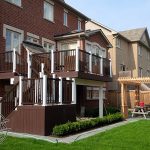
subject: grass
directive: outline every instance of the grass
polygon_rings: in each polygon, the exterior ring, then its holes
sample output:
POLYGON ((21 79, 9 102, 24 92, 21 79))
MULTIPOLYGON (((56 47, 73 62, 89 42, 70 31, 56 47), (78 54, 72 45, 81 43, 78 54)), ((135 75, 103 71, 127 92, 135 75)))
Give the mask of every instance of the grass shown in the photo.
POLYGON ((63 144, 59 143, 57 144, 49 143, 44 141, 31 139, 22 139, 20 138, 8 137, 6 141, 2 144, 0 144, 0 150, 69 150, 119 150, 149 150, 150 148, 150 120, 142 120, 137 122, 131 123, 127 125, 115 128, 111 130, 101 133, 89 138, 69 144, 63 144))

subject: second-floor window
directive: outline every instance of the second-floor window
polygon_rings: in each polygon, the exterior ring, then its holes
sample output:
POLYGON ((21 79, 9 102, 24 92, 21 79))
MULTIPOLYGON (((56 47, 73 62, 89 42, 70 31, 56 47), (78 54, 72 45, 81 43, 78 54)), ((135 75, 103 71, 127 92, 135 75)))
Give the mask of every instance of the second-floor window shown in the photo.
POLYGON ((18 6, 21 6, 21 0, 5 0, 7 1, 18 6))
POLYGON ((120 67, 120 71, 126 71, 126 65, 121 64, 120 67))
POLYGON ((54 50, 55 45, 51 43, 44 41, 43 44, 43 46, 46 51, 47 52, 51 52, 49 51, 54 50))
POLYGON ((21 34, 17 32, 12 31, 8 29, 6 29, 6 51, 9 52, 7 51, 12 51, 14 47, 19 53, 20 49, 21 39, 21 34))
POLYGON ((78 18, 78 31, 81 31, 82 29, 82 22, 80 18, 78 18))
POLYGON ((27 36, 27 41, 31 42, 32 43, 39 44, 39 39, 29 36, 27 36))
POLYGON ((120 38, 116 38, 116 47, 121 48, 121 42, 120 38))
POLYGON ((51 1, 47 2, 49 1, 44 1, 44 18, 48 20, 53 22, 54 20, 54 3, 51 1))
POLYGON ((66 10, 64 10, 64 25, 67 26, 68 26, 68 11, 66 10))
POLYGON ((26 40, 29 42, 37 44, 39 44, 39 36, 36 35, 31 33, 27 32, 27 36, 26 40))

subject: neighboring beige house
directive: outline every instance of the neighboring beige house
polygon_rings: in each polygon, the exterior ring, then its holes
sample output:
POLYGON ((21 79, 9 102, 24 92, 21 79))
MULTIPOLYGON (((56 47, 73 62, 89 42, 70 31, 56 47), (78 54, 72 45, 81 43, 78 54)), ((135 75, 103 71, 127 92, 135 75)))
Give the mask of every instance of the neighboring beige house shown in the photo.
POLYGON ((119 83, 115 80, 119 77, 119 73, 123 71, 130 71, 132 76, 135 77, 143 77, 150 76, 150 42, 149 35, 147 29, 148 28, 143 28, 135 29, 119 32, 117 32, 101 24, 94 21, 90 21, 86 23, 86 30, 90 30, 101 29, 107 37, 113 46, 114 47, 109 49, 109 57, 111 58, 112 62, 113 81, 113 85, 111 82, 108 86, 108 90, 118 91, 120 89, 119 87, 119 83))

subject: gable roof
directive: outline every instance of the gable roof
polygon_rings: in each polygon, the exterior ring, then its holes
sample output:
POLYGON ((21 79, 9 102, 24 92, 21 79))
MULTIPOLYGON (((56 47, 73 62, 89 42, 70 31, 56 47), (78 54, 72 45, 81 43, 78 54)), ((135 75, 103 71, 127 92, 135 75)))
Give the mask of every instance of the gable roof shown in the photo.
POLYGON ((90 20, 91 23, 95 24, 104 29, 112 33, 113 34, 117 33, 117 31, 115 31, 115 30, 110 28, 106 26, 101 23, 98 22, 94 20, 90 20))
POLYGON ((147 28, 137 28, 139 29, 135 29, 119 32, 119 34, 120 34, 128 39, 132 42, 139 42, 145 45, 146 46, 150 47, 150 40, 147 28), (145 33, 147 39, 148 45, 144 42, 143 43, 142 38, 145 33))
POLYGON ((139 29, 135 29, 123 31, 119 32, 119 33, 128 39, 133 42, 136 41, 140 41, 143 35, 146 30, 146 28, 137 28, 139 29))
POLYGON ((108 43, 108 47, 110 47, 111 49, 112 45, 109 41, 105 35, 102 31, 103 30, 99 29, 97 30, 91 30, 81 31, 75 30, 71 32, 65 33, 67 34, 55 35, 54 38, 56 40, 62 40, 71 38, 75 38, 76 36, 76 38, 83 37, 87 38, 91 36, 92 35, 97 34, 95 33, 100 33, 106 41, 108 43))

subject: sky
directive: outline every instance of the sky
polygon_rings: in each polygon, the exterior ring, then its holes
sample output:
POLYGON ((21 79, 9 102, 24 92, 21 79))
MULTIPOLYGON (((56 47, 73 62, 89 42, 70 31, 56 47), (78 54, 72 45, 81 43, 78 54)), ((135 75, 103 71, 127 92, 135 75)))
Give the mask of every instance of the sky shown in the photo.
POLYGON ((104 25, 117 31, 121 31, 131 29, 145 27, 147 27, 150 34, 150 0, 65 0, 66 4, 67 3, 87 16, 93 20, 94 20, 103 24, 104 25))

